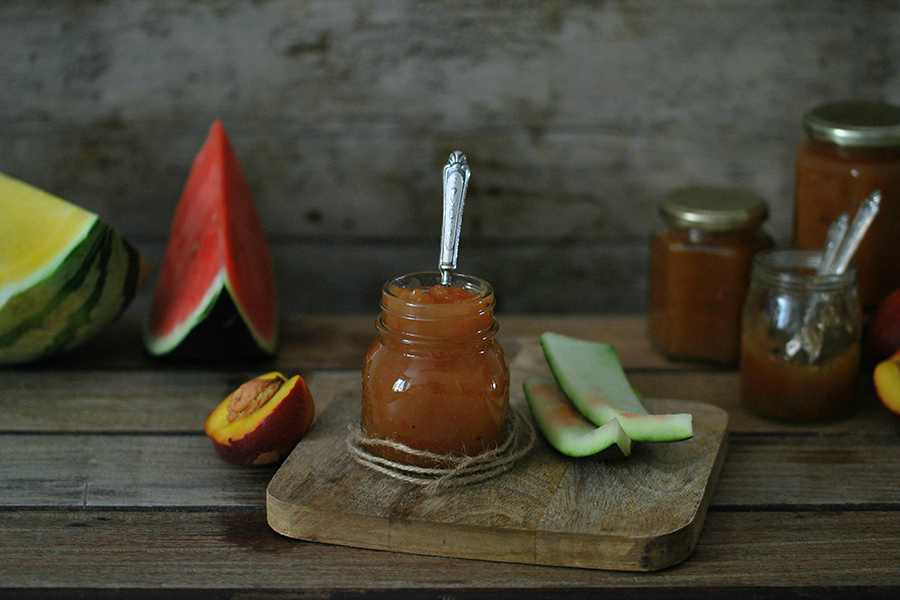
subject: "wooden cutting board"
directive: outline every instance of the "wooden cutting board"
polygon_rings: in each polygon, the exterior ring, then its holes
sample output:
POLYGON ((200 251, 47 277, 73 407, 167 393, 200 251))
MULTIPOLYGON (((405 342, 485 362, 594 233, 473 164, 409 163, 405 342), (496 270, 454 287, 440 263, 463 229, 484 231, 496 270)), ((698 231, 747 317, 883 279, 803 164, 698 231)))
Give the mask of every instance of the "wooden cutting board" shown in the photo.
MULTIPOLYGON (((397 480, 359 465, 350 457, 345 443, 348 425, 359 421, 360 385, 350 382, 334 396, 304 439, 274 475, 267 489, 267 514, 269 525, 280 534, 297 539, 381 550, 496 561, 618 570, 649 571, 667 567, 686 559, 695 547, 726 450, 727 412, 708 404, 684 400, 646 400, 650 412, 692 412, 695 435, 692 439, 674 443, 634 443, 631 457, 606 460, 592 458, 574 459, 558 454, 539 437, 534 448, 513 469, 489 481, 447 488, 430 495, 419 486, 397 480)), ((511 405, 530 419, 520 383, 527 374, 547 374, 538 346, 524 348, 511 366, 511 405)))

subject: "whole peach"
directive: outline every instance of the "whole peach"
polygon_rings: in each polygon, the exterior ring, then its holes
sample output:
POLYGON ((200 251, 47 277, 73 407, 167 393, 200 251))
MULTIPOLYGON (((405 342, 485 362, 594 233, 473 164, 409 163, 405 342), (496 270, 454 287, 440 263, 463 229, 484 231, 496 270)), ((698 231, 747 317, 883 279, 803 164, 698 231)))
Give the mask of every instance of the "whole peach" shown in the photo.
POLYGON ((896 290, 886 297, 881 303, 872 317, 869 327, 870 346, 876 360, 883 360, 889 358, 900 349, 900 290, 896 290))

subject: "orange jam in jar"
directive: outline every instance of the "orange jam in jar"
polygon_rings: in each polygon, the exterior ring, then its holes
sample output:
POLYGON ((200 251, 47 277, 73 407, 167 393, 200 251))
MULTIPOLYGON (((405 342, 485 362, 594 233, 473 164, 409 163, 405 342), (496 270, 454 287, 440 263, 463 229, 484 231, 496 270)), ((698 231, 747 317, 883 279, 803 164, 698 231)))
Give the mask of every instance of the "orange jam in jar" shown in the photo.
POLYGON ((841 274, 815 275, 821 256, 819 252, 790 250, 763 253, 755 259, 751 284, 743 316, 742 349, 740 364, 740 394, 745 405, 759 415, 785 421, 800 422, 837 418, 850 410, 855 399, 858 382, 860 362, 861 316, 857 291, 857 277, 853 265, 841 274))
MULTIPOLYGON (((474 456, 499 445, 505 440, 509 399, 509 371, 502 349, 494 339, 498 326, 494 313, 495 300, 493 290, 487 282, 472 276, 453 274, 449 286, 441 285, 440 272, 425 272, 401 276, 387 282, 382 289, 381 314, 376 324, 379 336, 368 352, 362 374, 363 380, 361 426, 365 436, 395 442, 409 448, 439 455, 474 456)), ((398 449, 372 446, 371 451, 389 460, 422 466, 442 466, 398 449)))
POLYGON ((751 265, 754 255, 773 246, 773 240, 760 229, 768 210, 764 201, 746 192, 724 188, 685 188, 673 194, 658 209, 667 227, 656 231, 651 238, 651 258, 649 328, 650 341, 659 352, 671 359, 703 361, 728 366, 735 364, 739 356, 741 313, 750 278, 751 265))
POLYGON ((807 136, 799 148, 796 159, 794 213, 794 246, 799 249, 822 249, 828 227, 843 212, 854 215, 863 201, 875 190, 881 190, 882 196, 878 215, 873 221, 854 258, 858 271, 860 300, 864 313, 871 313, 889 293, 900 287, 900 150, 900 106, 870 102, 838 102, 818 106, 805 115, 803 123, 807 136))

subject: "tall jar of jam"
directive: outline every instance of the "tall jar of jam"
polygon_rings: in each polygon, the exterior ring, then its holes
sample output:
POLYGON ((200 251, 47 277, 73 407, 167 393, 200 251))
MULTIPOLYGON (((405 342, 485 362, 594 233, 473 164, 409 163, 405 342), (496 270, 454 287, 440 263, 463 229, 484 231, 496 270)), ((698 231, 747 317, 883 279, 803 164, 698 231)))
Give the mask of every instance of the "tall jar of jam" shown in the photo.
MULTIPOLYGON (((442 285, 440 272, 425 272, 400 276, 387 282, 382 289, 381 314, 376 324, 379 337, 369 350, 362 372, 363 384, 361 426, 365 436, 399 443, 406 447, 443 456, 474 456, 499 445, 505 440, 509 399, 509 371, 502 349, 494 338, 498 325, 494 313, 495 299, 492 287, 483 279, 453 273, 449 285, 442 285)), ((396 448, 371 445, 371 451, 393 461, 421 466, 442 466, 439 461, 425 459, 396 448)))
POLYGON ((822 249, 828 226, 845 210, 852 217, 864 199, 877 189, 882 193, 879 214, 870 227, 855 256, 858 271, 860 299, 864 312, 871 313, 890 292, 900 287, 900 157, 900 107, 883 103, 865 102, 841 102, 821 105, 804 116, 803 124, 807 136, 800 147, 796 159, 794 225, 794 246, 799 249, 822 249))
POLYGON ((664 355, 672 359, 706 361, 724 366, 735 365, 739 356, 741 313, 749 281, 753 256, 773 246, 773 240, 760 228, 768 214, 767 203, 749 192, 728 188, 698 187, 682 189, 672 194, 659 207, 659 213, 667 226, 653 233, 651 240, 651 258, 649 334, 652 343, 664 355))
POLYGON ((764 416, 781 420, 799 422, 834 418, 843 414, 853 405, 858 382, 860 359, 861 314, 857 290, 857 275, 853 265, 841 274, 815 275, 821 256, 819 251, 780 250, 761 254, 755 260, 743 318, 742 347, 740 363, 740 393, 745 406, 764 416))

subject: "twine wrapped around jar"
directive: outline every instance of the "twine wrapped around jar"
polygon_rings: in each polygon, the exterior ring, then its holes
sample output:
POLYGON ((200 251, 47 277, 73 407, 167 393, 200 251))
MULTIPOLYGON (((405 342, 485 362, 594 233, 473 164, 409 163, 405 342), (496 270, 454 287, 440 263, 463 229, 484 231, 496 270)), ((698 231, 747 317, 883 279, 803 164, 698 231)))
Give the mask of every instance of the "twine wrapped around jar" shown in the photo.
POLYGON ((469 484, 490 479, 509 470, 534 447, 536 432, 530 421, 517 410, 510 410, 506 437, 503 443, 480 454, 471 456, 441 455, 414 449, 394 441, 368 437, 354 424, 348 425, 347 448, 353 459, 360 464, 381 473, 402 481, 425 487, 426 494, 433 494, 446 487, 469 484), (445 465, 441 468, 410 465, 383 458, 370 452, 367 447, 387 448, 445 465))

